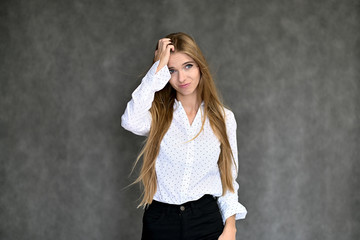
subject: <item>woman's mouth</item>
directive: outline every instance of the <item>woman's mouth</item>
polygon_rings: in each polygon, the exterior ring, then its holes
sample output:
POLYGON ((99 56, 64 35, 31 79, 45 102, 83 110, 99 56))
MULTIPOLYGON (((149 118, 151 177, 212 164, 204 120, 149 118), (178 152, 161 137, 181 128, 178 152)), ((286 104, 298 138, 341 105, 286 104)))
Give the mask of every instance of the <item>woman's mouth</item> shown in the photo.
POLYGON ((191 84, 189 83, 185 84, 179 85, 181 88, 185 88, 189 86, 191 84))

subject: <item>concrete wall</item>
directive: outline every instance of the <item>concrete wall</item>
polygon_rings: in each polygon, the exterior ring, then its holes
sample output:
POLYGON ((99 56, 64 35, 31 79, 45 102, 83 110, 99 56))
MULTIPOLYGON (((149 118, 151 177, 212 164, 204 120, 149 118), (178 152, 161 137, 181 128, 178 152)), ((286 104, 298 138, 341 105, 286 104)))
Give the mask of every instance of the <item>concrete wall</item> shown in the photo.
POLYGON ((158 39, 171 32, 183 31, 192 35, 197 41, 207 57, 225 102, 234 112, 238 122, 238 140, 240 167, 240 200, 248 209, 248 218, 237 222, 238 239, 259 240, 339 240, 360 239, 360 116, 360 30, 360 1, 305 0, 209 1, 141 1, 137 0, 121 1, 110 0, 96 1, 2 0, 0 6, 0 239, 9 240, 86 240, 140 239, 142 210, 136 208, 140 194, 139 186, 125 188, 136 178, 136 173, 129 177, 132 165, 144 140, 120 128, 120 119, 131 93, 137 86, 152 60, 154 48, 158 39))

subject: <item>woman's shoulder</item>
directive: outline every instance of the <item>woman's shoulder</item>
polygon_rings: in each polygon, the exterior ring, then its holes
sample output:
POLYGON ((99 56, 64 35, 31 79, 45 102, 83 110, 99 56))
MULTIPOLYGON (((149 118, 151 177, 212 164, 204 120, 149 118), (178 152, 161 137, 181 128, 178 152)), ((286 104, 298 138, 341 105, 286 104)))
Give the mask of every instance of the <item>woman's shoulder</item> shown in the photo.
POLYGON ((224 107, 224 115, 226 123, 236 123, 235 116, 233 112, 233 111, 226 107, 224 107))
POLYGON ((233 111, 228 108, 229 107, 224 107, 225 118, 226 117, 234 117, 234 115, 233 111))

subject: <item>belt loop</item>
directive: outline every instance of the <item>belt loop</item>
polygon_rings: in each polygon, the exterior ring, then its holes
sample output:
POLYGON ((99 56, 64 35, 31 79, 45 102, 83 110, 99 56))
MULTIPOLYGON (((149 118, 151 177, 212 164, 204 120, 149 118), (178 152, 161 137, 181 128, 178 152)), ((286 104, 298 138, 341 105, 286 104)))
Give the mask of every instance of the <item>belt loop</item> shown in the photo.
POLYGON ((197 207, 195 203, 193 202, 191 202, 190 205, 191 210, 190 210, 193 215, 197 210, 197 207))
POLYGON ((166 205, 166 210, 164 211, 166 215, 172 214, 171 213, 171 205, 166 205))

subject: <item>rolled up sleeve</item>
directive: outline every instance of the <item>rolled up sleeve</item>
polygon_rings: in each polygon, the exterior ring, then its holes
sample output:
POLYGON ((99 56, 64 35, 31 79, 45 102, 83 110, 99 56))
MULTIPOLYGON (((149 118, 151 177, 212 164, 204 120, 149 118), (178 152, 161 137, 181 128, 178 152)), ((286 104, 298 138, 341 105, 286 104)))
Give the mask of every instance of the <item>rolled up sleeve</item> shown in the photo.
POLYGON ((151 123, 151 118, 150 109, 156 92, 164 88, 168 82, 171 76, 166 65, 156 73, 156 70, 159 64, 159 61, 155 62, 142 80, 141 84, 138 86, 132 94, 132 99, 128 103, 125 111, 121 118, 121 126, 127 130, 132 132, 138 135, 145 136, 149 134, 151 123))
POLYGON ((228 218, 234 215, 236 220, 243 219, 246 217, 247 211, 245 207, 238 201, 238 193, 239 185, 236 181, 238 169, 238 158, 236 130, 237 126, 236 121, 234 115, 231 111, 226 109, 226 121, 227 133, 232 151, 234 157, 234 161, 235 165, 233 164, 232 168, 233 182, 234 192, 227 191, 224 195, 218 198, 218 202, 221 213, 222 214, 223 222, 228 218))

